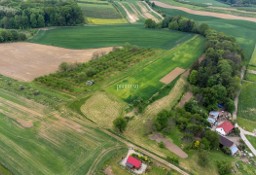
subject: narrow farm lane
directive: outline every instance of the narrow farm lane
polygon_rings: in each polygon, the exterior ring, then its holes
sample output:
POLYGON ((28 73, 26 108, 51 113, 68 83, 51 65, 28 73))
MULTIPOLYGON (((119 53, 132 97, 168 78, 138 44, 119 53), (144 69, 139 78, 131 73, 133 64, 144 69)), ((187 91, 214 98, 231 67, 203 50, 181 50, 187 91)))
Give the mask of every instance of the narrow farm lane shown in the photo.
POLYGON ((148 156, 162 164, 178 172, 183 175, 189 175, 189 174, 173 164, 170 163, 164 159, 161 158, 153 154, 148 151, 133 144, 114 134, 106 130, 103 130, 105 133, 121 142, 125 144, 129 147, 135 149, 144 154, 148 156))
POLYGON ((240 130, 240 136, 245 143, 254 155, 255 157, 256 155, 256 150, 253 146, 248 140, 245 135, 247 132, 245 130, 238 126, 238 127, 240 130))
MULTIPOLYGON (((238 108, 239 98, 241 90, 238 91, 240 92, 238 92, 234 102, 235 104, 235 110, 232 115, 234 120, 238 119, 237 118, 238 108)), ((244 66, 241 71, 240 77, 241 81, 240 79, 240 84, 242 84, 242 81, 244 78, 246 68, 244 66)))

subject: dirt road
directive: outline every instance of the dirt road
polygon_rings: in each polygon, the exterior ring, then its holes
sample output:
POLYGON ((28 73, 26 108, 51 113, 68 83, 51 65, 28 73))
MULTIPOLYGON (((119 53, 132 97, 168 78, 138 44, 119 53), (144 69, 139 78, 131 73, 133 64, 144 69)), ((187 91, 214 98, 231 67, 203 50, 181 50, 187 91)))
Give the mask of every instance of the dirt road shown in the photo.
POLYGON ((207 16, 219 18, 224 19, 239 20, 243 20, 247 21, 256 22, 256 18, 245 17, 232 15, 220 13, 213 12, 201 11, 194 10, 184 7, 173 6, 168 4, 166 4, 162 2, 156 1, 151 1, 153 2, 158 6, 164 8, 180 10, 190 14, 203 16, 207 16))
POLYGON ((169 140, 159 133, 156 133, 150 136, 151 141, 152 140, 154 140, 159 143, 162 142, 163 142, 165 146, 168 150, 172 152, 181 158, 187 158, 188 156, 182 149, 175 144, 173 143, 169 140))

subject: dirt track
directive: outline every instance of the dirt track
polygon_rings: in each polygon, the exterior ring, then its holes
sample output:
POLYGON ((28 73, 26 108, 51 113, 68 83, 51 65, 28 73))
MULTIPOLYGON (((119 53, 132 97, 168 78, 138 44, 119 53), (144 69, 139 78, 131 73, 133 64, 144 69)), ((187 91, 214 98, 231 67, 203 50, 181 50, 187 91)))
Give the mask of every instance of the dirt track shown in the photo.
POLYGON ((109 53, 112 49, 111 47, 105 48, 96 49, 76 50, 67 49, 50 46, 35 44, 31 43, 19 42, 21 43, 16 43, 0 44, 0 54, 1 52, 0 61, 0 74, 19 80, 24 81, 31 81, 35 78, 44 75, 55 72, 58 68, 59 65, 63 62, 86 62, 90 60, 95 53, 109 53))
POLYGON ((160 134, 158 133, 156 133, 150 136, 151 141, 152 140, 154 140, 159 143, 162 142, 163 142, 165 146, 168 150, 172 152, 178 156, 182 158, 187 158, 188 156, 183 150, 176 145, 160 134))
POLYGON ((256 22, 256 18, 244 17, 240 16, 236 16, 227 14, 219 13, 212 12, 202 11, 193 10, 188 8, 182 7, 174 6, 157 1, 151 1, 153 2, 158 6, 164 8, 180 10, 190 14, 198 15, 203 16, 207 16, 219 18, 225 19, 238 20, 243 20, 247 21, 256 22))

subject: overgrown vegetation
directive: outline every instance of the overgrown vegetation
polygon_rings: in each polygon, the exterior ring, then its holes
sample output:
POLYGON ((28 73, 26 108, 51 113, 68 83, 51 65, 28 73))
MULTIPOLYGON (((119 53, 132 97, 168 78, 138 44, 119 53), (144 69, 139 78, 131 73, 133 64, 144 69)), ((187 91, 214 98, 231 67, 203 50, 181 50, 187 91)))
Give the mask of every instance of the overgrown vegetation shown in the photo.
POLYGON ((24 33, 14 30, 10 30, 0 29, 0 43, 8 42, 17 41, 22 41, 26 40, 26 35, 24 33))
POLYGON ((177 110, 167 111, 165 110, 160 112, 156 117, 153 123, 153 130, 164 133, 166 135, 170 134, 170 131, 174 128, 172 127, 177 127, 183 134, 182 141, 186 144, 188 149, 196 149, 213 150, 217 150, 219 147, 219 137, 217 133, 212 131, 206 128, 210 125, 209 124, 206 119, 207 115, 192 113, 183 109, 175 109, 177 110), (197 139, 200 138, 200 141, 197 139))
POLYGON ((87 90, 93 88, 85 85, 88 80, 92 80, 97 83, 98 83, 104 80, 104 77, 108 77, 112 76, 117 73, 125 70, 131 66, 137 63, 142 59, 152 54, 153 53, 151 49, 145 49, 129 46, 126 47, 113 49, 115 50, 110 53, 100 58, 97 57, 87 63, 79 63, 71 64, 65 63, 61 64, 58 72, 54 74, 50 74, 50 75, 37 78, 35 81, 45 85, 56 89, 63 90, 71 92, 82 92, 87 90))
POLYGON ((36 28, 48 26, 59 26, 74 25, 79 24, 84 22, 84 20, 82 12, 75 1, 71 0, 72 1, 63 1, 59 0, 47 1, 40 0, 22 1, 14 0, 16 1, 10 0, 6 0, 4 1, 0 1, 1 8, 0 9, 0 26, 3 28, 9 28, 7 29, 14 28, 19 29, 32 28, 36 28))

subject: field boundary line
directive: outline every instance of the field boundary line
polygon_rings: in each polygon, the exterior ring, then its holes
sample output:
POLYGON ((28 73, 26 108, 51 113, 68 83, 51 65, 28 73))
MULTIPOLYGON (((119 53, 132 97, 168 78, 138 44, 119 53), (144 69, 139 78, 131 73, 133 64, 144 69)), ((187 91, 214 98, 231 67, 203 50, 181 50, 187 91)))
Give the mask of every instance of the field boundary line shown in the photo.
POLYGON ((153 9, 144 1, 141 2, 143 3, 154 13, 158 16, 161 18, 159 19, 164 19, 164 17, 153 9))

